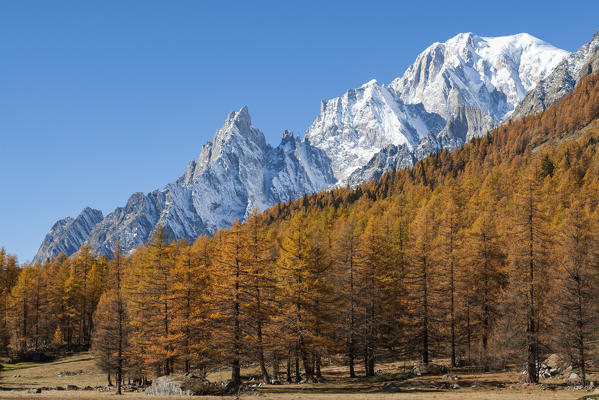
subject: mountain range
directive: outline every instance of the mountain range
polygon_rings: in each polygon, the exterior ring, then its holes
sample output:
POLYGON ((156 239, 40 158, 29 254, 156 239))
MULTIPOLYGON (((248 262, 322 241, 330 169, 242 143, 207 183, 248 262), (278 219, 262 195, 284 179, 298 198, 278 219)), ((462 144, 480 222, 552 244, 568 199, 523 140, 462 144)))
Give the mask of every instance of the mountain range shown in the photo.
POLYGON ((255 207, 259 210, 337 185, 353 185, 379 177, 389 170, 410 167, 418 160, 443 149, 454 149, 472 138, 480 136, 510 118, 516 118, 543 110, 573 89, 585 76, 599 68, 599 34, 572 54, 527 34, 489 38, 464 32, 442 43, 434 43, 421 53, 403 75, 386 85, 373 80, 336 98, 321 102, 320 113, 301 138, 285 130, 277 147, 267 144, 262 132, 253 126, 247 106, 230 113, 212 141, 205 144, 196 160, 190 161, 183 175, 163 188, 146 194, 134 193, 125 205, 104 216, 100 211, 86 207, 77 218, 68 217, 57 222, 47 235, 34 259, 37 263, 55 257, 62 252, 70 256, 86 243, 94 252, 111 255, 118 240, 127 254, 146 242, 158 226, 163 226, 172 239, 191 239, 228 227, 235 218, 244 220, 255 207))

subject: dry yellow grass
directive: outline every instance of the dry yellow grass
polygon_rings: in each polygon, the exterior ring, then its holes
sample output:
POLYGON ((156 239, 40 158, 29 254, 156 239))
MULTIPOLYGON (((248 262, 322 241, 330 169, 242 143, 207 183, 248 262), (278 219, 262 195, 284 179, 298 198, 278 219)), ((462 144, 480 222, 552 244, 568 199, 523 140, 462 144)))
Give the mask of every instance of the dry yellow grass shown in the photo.
MULTIPOLYGON (((53 362, 45 363, 25 363, 14 365, 8 364, 4 364, 4 368, 0 373, 0 386, 3 388, 28 388, 66 386, 69 384, 81 387, 89 386, 93 387, 107 385, 107 377, 96 365, 90 353, 82 353, 77 355, 57 360, 53 362), (75 375, 59 377, 59 372, 67 372, 72 373, 75 375)), ((4 395, 0 392, 0 396, 4 395)))
MULTIPOLYGON (((519 399, 532 400, 559 399, 572 400, 580 398, 589 392, 560 389, 550 390, 534 387, 526 387, 517 384, 521 378, 518 374, 512 373, 478 374, 460 373, 458 382, 462 387, 456 390, 436 390, 443 381, 440 376, 418 377, 405 381, 391 382, 402 390, 398 393, 388 393, 381 391, 386 382, 369 382, 362 379, 348 379, 346 368, 339 366, 329 366, 323 370, 327 383, 304 385, 268 385, 255 392, 241 394, 241 399, 286 400, 375 400, 408 399, 419 400, 429 399, 466 400, 504 400, 519 399), (507 388, 496 388, 499 383, 505 384, 507 388)), ((28 388, 66 386, 70 384, 80 387, 91 386, 102 386, 106 384, 106 376, 96 366, 91 355, 88 352, 49 363, 11 365, 0 373, 0 388, 23 389, 19 391, 0 391, 0 399, 61 399, 78 400, 115 398, 114 393, 91 391, 44 391, 40 394, 29 394, 24 391, 28 388), (58 374, 64 371, 78 374, 59 378, 58 374)), ((211 372, 208 378, 214 381, 228 378, 230 372, 226 370, 211 372)), ((126 393, 122 398, 125 400, 150 399, 144 393, 126 393)), ((401 368, 401 364, 382 364, 381 369, 386 372, 396 372, 401 368)), ((250 375, 257 372, 256 367, 242 370, 244 375, 250 375)), ((189 397, 172 396, 167 398, 159 397, 150 397, 154 399, 189 399, 189 397)), ((207 400, 223 399, 223 397, 201 397, 207 400)))
MULTIPOLYGON (((450 392, 388 393, 306 393, 300 392, 276 394, 267 393, 263 395, 247 394, 240 395, 242 399, 281 400, 396 400, 477 400, 550 400, 555 399, 572 400, 579 399, 584 393, 568 391, 516 390, 505 389, 493 391, 485 390, 480 391, 470 390, 461 390, 450 392)), ((173 396, 169 397, 150 397, 140 393, 127 393, 121 397, 118 397, 111 393, 83 392, 63 392, 49 391, 41 394, 29 394, 22 392, 0 392, 0 399, 58 399, 81 400, 120 398, 127 400, 149 399, 172 400, 190 399, 190 397, 173 396)), ((222 400, 224 397, 200 397, 206 400, 222 400)))

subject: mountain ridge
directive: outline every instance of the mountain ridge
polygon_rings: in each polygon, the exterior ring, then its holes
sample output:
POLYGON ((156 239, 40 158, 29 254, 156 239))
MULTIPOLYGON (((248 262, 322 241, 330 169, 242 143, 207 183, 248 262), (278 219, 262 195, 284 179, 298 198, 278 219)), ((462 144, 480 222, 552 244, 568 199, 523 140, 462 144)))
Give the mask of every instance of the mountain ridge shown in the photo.
MULTIPOLYGON (((146 194, 140 192, 132 194, 125 205, 116 209, 94 225, 83 242, 96 252, 111 255, 119 241, 124 252, 129 253, 139 246, 145 243, 159 224, 172 239, 191 239, 227 226, 236 218, 241 220, 247 217, 255 206, 262 210, 269 205, 297 198, 308 193, 316 192, 335 183, 328 159, 321 150, 312 147, 308 141, 299 139, 286 130, 277 148, 267 144, 263 134, 252 125, 248 109, 245 105, 239 111, 230 113, 220 129, 214 135, 213 141, 206 143, 197 159, 189 162, 186 170, 179 178, 163 187, 146 194)), ((59 248, 51 245, 57 235, 47 236, 33 262, 43 262, 46 252, 59 248)), ((73 253, 72 248, 62 247, 58 249, 73 253)))
MULTIPOLYGON (((528 34, 521 34, 491 38, 463 32, 444 42, 434 43, 417 56, 415 61, 403 74, 387 85, 373 80, 356 89, 350 89, 344 95, 322 102, 320 114, 306 132, 310 142, 330 155, 335 176, 343 184, 354 184, 358 176, 370 177, 359 171, 380 151, 388 145, 406 145, 416 160, 445 148, 457 148, 472 138, 482 135, 508 118, 515 107, 538 80, 545 77, 568 53, 528 34)), ((387 165, 402 164, 400 160, 387 165)))
MULTIPOLYGON (((203 147, 197 159, 190 161, 184 173, 176 180, 148 194, 138 193, 131 196, 126 205, 111 212, 91 229, 85 242, 95 251, 110 255, 118 240, 128 252, 144 243, 158 225, 163 226, 172 239, 191 238, 229 226, 234 218, 245 219, 254 207, 263 210, 279 202, 291 200, 336 185, 353 185, 376 177, 389 170, 408 166, 432 153, 461 146, 468 140, 486 133, 510 113, 513 104, 507 100, 524 96, 518 86, 531 86, 535 79, 543 78, 549 66, 540 71, 527 63, 541 59, 556 63, 568 53, 529 35, 487 38, 469 34, 460 34, 448 40, 441 53, 441 43, 433 44, 417 57, 416 61, 404 74, 387 85, 371 80, 358 88, 350 89, 342 96, 321 102, 320 113, 301 138, 285 131, 278 146, 270 146, 257 128, 253 127, 247 106, 228 115, 223 125, 203 147), (428 102, 417 102, 421 81, 401 79, 419 70, 433 85, 447 89, 444 108, 428 102), (474 87, 484 99, 497 101, 492 106, 471 94, 474 87), (468 76, 475 82, 468 86, 461 80, 468 76), (447 65, 435 63, 434 60, 449 60, 447 65), (497 45, 497 40, 517 47, 497 45), (439 78, 450 86, 438 86, 439 78), (492 74, 505 74, 500 80, 492 74), (541 53, 535 60, 535 48, 541 53), (493 86, 500 81, 501 87, 493 86), (487 44, 495 39, 493 46, 487 44)), ((33 261, 40 261, 39 255, 47 252, 48 244, 45 240, 33 261)))

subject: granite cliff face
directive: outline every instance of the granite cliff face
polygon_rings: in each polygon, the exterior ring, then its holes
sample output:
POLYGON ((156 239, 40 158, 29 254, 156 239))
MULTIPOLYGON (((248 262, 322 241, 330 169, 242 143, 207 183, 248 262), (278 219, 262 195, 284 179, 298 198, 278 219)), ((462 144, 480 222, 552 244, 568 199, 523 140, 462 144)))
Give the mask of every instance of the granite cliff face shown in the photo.
POLYGON ((416 160, 412 152, 405 144, 399 145, 389 144, 377 153, 369 160, 367 164, 353 171, 346 181, 349 186, 355 186, 363 182, 379 179, 386 171, 397 170, 412 167, 416 160))
POLYGON ((599 70, 599 31, 594 36, 592 41, 588 44, 591 50, 586 57, 583 65, 577 76, 576 85, 582 82, 586 76, 591 75, 599 70))
POLYGON ((104 218, 100 210, 95 210, 87 207, 82 210, 80 215, 75 218, 69 217, 63 219, 56 222, 46 236, 33 260, 36 263, 41 263, 49 259, 54 259, 58 254, 63 253, 69 255, 74 253, 84 244, 93 228, 104 218))
MULTIPOLYGON (((421 53, 403 75, 387 85, 373 80, 336 98, 322 102, 319 114, 301 139, 286 131, 277 147, 267 144, 263 134, 253 126, 247 107, 231 113, 211 141, 204 145, 197 159, 190 162, 184 174, 160 190, 132 195, 125 206, 116 209, 105 217, 88 218, 85 227, 73 228, 79 225, 68 219, 58 222, 43 242, 36 259, 54 258, 61 251, 70 256, 86 243, 96 252, 111 255, 118 240, 126 253, 147 242, 158 225, 163 226, 172 239, 191 239, 228 227, 236 217, 243 221, 254 207, 263 210, 279 202, 290 200, 336 185, 354 185, 379 177, 389 170, 405 168, 432 153, 461 146, 469 139, 482 135, 509 117, 518 103, 566 57, 567 53, 527 34, 490 38, 464 33, 441 43, 435 43, 421 53)), ((586 70, 596 68, 596 64, 590 60, 586 70)))

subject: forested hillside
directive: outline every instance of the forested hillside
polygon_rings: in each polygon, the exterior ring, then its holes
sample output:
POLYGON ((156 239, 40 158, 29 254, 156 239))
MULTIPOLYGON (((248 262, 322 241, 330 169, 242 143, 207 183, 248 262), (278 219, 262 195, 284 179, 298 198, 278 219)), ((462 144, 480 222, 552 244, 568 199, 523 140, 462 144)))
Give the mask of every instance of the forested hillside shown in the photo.
POLYGON ((19 274, 12 258, 2 253, 2 339, 4 350, 18 358, 45 351, 91 347, 108 373, 140 379, 192 369, 231 366, 233 383, 240 384, 240 366, 253 361, 260 365, 265 382, 284 373, 286 379, 319 381, 322 360, 341 353, 353 377, 359 367, 370 377, 380 361, 417 359, 426 364, 434 358, 449 358, 452 364, 474 364, 487 371, 510 365, 522 366, 531 382, 539 381, 539 359, 555 351, 570 359, 585 383, 586 368, 599 360, 597 348, 599 276, 599 74, 588 76, 576 90, 543 113, 507 123, 453 152, 444 151, 418 162, 412 169, 393 172, 354 189, 342 188, 307 196, 295 202, 280 204, 211 237, 200 237, 193 243, 169 241, 160 228, 149 243, 127 258, 117 252, 112 260, 95 256, 86 248, 71 258, 59 257, 53 262, 23 266, 19 274), (278 371, 281 360, 288 371, 278 371))

